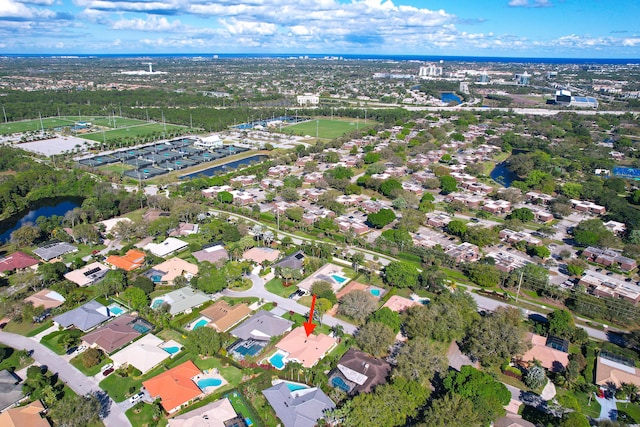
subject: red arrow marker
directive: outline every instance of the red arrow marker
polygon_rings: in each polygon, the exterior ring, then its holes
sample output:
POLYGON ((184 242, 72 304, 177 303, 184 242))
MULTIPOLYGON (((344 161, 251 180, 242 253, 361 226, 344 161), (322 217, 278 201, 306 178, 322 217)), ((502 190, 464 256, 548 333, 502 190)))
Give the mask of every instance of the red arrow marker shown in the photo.
POLYGON ((312 333, 316 326, 312 321, 313 320, 313 316, 316 299, 315 293, 312 297, 311 310, 310 308, 309 318, 308 322, 303 323, 307 337, 312 333))

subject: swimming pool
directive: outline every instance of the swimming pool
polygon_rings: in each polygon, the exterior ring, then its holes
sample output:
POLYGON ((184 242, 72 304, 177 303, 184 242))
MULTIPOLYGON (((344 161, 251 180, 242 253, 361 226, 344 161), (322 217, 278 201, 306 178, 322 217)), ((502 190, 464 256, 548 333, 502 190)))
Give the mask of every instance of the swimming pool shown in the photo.
POLYGON ((160 298, 153 300, 151 307, 152 309, 156 309, 161 306, 164 302, 164 300, 160 298))
POLYGON ((204 378, 206 379, 201 379, 197 381, 197 384, 200 389, 203 390, 208 387, 216 387, 221 385, 222 384, 222 380, 217 378, 204 378))
POLYGON ((348 279, 338 275, 334 274, 331 275, 331 276, 337 283, 341 284, 348 280, 348 279))
POLYGON ((195 330, 208 324, 209 322, 209 321, 205 319, 201 319, 197 321, 192 328, 192 330, 195 330))
POLYGON ((126 311, 122 308, 116 305, 113 305, 108 307, 109 308, 109 312, 116 316, 117 316, 125 312, 126 311))
POLYGON ((342 378, 338 377, 334 377, 331 382, 332 382, 333 386, 338 388, 348 393, 351 389, 350 387, 342 378))
POLYGON ((178 347, 173 346, 171 347, 162 347, 163 350, 173 355, 174 354, 178 353, 180 350, 180 348, 178 347))
POLYGON ((369 291, 373 296, 378 297, 381 295, 381 291, 379 289, 371 288, 369 291))
POLYGON ((308 386, 302 384, 298 384, 294 383, 286 382, 286 384, 290 391, 294 391, 308 388, 308 386))
POLYGON ((276 368, 276 369, 281 370, 284 368, 285 364, 284 362, 285 354, 284 354, 280 352, 277 352, 268 359, 270 364, 276 368))

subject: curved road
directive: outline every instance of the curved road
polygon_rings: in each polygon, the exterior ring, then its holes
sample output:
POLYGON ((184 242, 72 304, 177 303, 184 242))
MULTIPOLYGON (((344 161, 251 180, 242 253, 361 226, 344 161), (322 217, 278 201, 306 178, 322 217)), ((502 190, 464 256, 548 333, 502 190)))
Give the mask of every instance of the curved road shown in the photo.
POLYGON ((32 339, 16 334, 4 332, 0 332, 0 343, 18 349, 24 349, 28 351, 33 351, 32 357, 41 365, 46 365, 50 371, 58 374, 59 378, 63 380, 77 395, 96 394, 99 398, 103 406, 103 412, 102 416, 104 423, 107 427, 119 427, 132 426, 125 414, 113 401, 105 392, 101 390, 96 381, 92 378, 87 377, 60 356, 41 344, 32 339))
MULTIPOLYGON (((279 308, 282 308, 288 311, 293 311, 299 314, 308 315, 309 308, 294 301, 271 293, 264 288, 265 280, 252 273, 249 277, 252 281, 253 285, 251 289, 244 291, 233 291, 226 289, 221 292, 222 295, 233 297, 257 297, 267 301, 275 302, 279 308)), ((342 325, 343 329, 345 333, 352 334, 356 331, 357 327, 352 324, 328 315, 323 315, 322 322, 329 326, 334 326, 338 324, 342 325)))

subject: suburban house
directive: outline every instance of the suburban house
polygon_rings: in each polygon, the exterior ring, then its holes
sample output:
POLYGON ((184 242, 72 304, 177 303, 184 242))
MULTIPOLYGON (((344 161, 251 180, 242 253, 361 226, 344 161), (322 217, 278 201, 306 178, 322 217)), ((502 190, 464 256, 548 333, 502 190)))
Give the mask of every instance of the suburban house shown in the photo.
POLYGON ((45 409, 39 399, 24 406, 8 409, 1 413, 0 414, 0 425, 4 427, 50 427, 50 424, 46 418, 42 415, 45 409))
POLYGON ((271 248, 261 247, 255 247, 248 250, 243 253, 243 259, 254 262, 258 264, 262 264, 266 261, 273 262, 280 256, 280 251, 271 248))
POLYGON ((75 327, 76 328, 86 332, 90 330, 109 319, 110 316, 108 308, 94 300, 92 300, 74 309, 61 314, 53 318, 54 323, 65 328, 75 327))
POLYGON ((122 269, 126 271, 131 271, 140 267, 144 264, 144 260, 145 256, 144 252, 134 249, 130 249, 124 256, 112 255, 106 258, 105 262, 116 268, 122 269))
POLYGON ((187 286, 157 297, 152 300, 151 304, 151 308, 155 309, 159 307, 164 303, 170 304, 170 308, 169 312, 172 316, 184 312, 190 312, 193 308, 201 305, 210 300, 210 299, 207 295, 188 286, 187 286))
POLYGON ((32 303, 34 307, 43 306, 45 310, 54 308, 58 307, 64 303, 65 299, 62 295, 57 292, 53 291, 49 289, 43 289, 38 292, 24 299, 25 303, 32 303))
POLYGON ((162 407, 170 414, 179 410, 190 403, 195 399, 202 396, 203 392, 192 379, 202 373, 191 360, 185 362, 142 383, 143 387, 147 390, 153 399, 160 398, 162 407))
POLYGON ((155 243, 150 243, 145 246, 144 249, 149 251, 154 255, 160 257, 165 257, 172 254, 176 253, 184 249, 188 246, 188 243, 173 237, 169 237, 162 242, 157 244, 155 243))
POLYGON ((151 330, 153 326, 149 324, 144 320, 131 315, 125 314, 117 318, 97 329, 85 335, 82 339, 85 344, 91 347, 99 347, 108 354, 124 346, 138 337, 145 331, 151 330))
POLYGON ((625 358, 609 354, 606 352, 601 352, 597 358, 596 365, 596 375, 595 384, 607 387, 613 386, 620 387, 622 383, 630 383, 640 387, 640 372, 635 366, 632 360, 625 360, 625 358))
POLYGON ((176 277, 182 276, 189 280, 198 273, 198 266, 188 262, 180 258, 175 257, 155 266, 143 274, 156 284, 173 285, 176 277))
POLYGON ((77 252, 77 247, 65 242, 48 242, 34 250, 34 253, 45 261, 49 261, 53 259, 72 252, 77 252))
POLYGON ((223 398, 206 405, 170 419, 168 421, 168 427, 246 427, 247 425, 244 418, 238 416, 231 404, 228 398, 223 398))
POLYGON ((552 336, 546 337, 531 333, 527 333, 527 341, 531 343, 531 348, 522 356, 522 360, 526 362, 531 362, 535 360, 539 361, 543 367, 550 371, 557 372, 562 372, 568 364, 569 360, 568 349, 569 345, 568 341, 557 338, 552 336))
POLYGON ((2 411, 13 406, 25 397, 22 391, 21 379, 14 373, 6 369, 0 370, 0 411, 2 411))
POLYGON ((185 236, 193 234, 197 234, 199 230, 199 225, 191 223, 180 223, 175 229, 170 232, 169 236, 173 237, 180 236, 185 236))
POLYGON ((251 310, 247 305, 243 303, 232 306, 223 300, 218 300, 217 302, 201 311, 202 312, 199 313, 212 321, 206 325, 212 327, 219 332, 224 332, 241 321, 251 314, 251 310))
POLYGON ((81 287, 89 286, 95 284, 103 278, 109 270, 109 267, 99 262, 94 262, 79 269, 67 273, 63 276, 68 280, 75 283, 81 287))
POLYGON ((12 254, 7 256, 0 259, 0 274, 13 271, 21 271, 27 268, 31 267, 35 268, 39 262, 38 260, 22 252, 15 252, 12 254))
POLYGON ((307 337, 304 327, 297 327, 276 344, 277 348, 287 353, 286 359, 289 361, 297 361, 307 368, 313 367, 320 359, 324 357, 337 346, 337 340, 323 333, 316 335, 312 334, 307 337))
POLYGON ((375 358, 361 351, 351 348, 343 356, 338 362, 337 366, 329 375, 329 384, 333 387, 339 388, 349 395, 354 395, 362 392, 366 393, 371 392, 375 386, 386 383, 391 371, 391 365, 384 360, 375 358))
POLYGON ((280 261, 274 265, 274 269, 276 267, 286 268, 285 267, 291 268, 295 270, 302 270, 305 257, 304 253, 300 250, 290 255, 287 256, 280 261))
POLYGON ((116 368, 127 364, 133 366, 144 374, 165 360, 170 357, 170 353, 162 349, 160 346, 164 341, 152 334, 148 334, 137 340, 128 346, 110 356, 116 368))
POLYGON ((214 264, 227 261, 229 259, 228 254, 226 250, 222 244, 216 244, 216 245, 205 247, 204 246, 202 250, 194 252, 192 254, 198 262, 203 262, 205 261, 214 264))
POLYGON ((383 306, 388 308, 393 311, 400 313, 410 307, 415 306, 421 305, 421 303, 417 301, 405 297, 394 295, 387 300, 383 306))
POLYGON ((318 388, 309 388, 293 391, 290 390, 287 383, 282 382, 262 391, 263 394, 276 413, 277 417, 281 420, 284 427, 313 427, 317 425, 318 420, 324 417, 324 412, 336 408, 335 404, 318 388))
POLYGON ((293 322, 285 319, 265 310, 260 310, 257 313, 235 328, 230 333, 234 336, 246 340, 251 339, 269 341, 272 337, 281 335, 291 329, 293 322))

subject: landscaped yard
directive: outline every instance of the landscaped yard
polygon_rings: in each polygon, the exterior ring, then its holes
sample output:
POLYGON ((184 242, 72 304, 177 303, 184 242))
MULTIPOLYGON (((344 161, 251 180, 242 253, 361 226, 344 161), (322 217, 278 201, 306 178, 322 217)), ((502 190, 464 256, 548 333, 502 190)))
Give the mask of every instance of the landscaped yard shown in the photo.
POLYGON ((70 363, 84 374, 87 376, 93 376, 97 374, 101 371, 102 367, 107 364, 113 362, 109 358, 103 355, 102 361, 98 364, 90 368, 86 368, 83 362, 83 353, 82 353, 72 359, 71 359, 70 363))
POLYGON ((75 329, 70 330, 56 331, 42 338, 41 343, 59 355, 65 354, 67 350, 72 345, 67 345, 67 340, 71 340, 72 337, 78 338, 82 335, 82 331, 75 329))
POLYGON ((33 359, 25 354, 24 351, 14 349, 8 346, 0 345, 0 351, 5 358, 0 361, 0 370, 9 369, 7 370, 15 371, 23 368, 33 363, 33 359))
POLYGON ((573 391, 561 388, 557 388, 559 398, 561 396, 566 396, 575 398, 577 402, 581 409, 581 412, 585 415, 593 418, 597 418, 600 416, 600 412, 601 408, 600 405, 595 398, 589 398, 589 394, 577 391, 573 391))
POLYGON ((52 326, 52 320, 48 320, 43 323, 36 324, 29 322, 19 322, 11 321, 2 329, 6 332, 10 332, 22 335, 29 337, 36 335, 52 326))
POLYGON ((627 424, 636 424, 640 422, 640 405, 636 403, 623 403, 617 402, 618 415, 618 419, 622 421, 627 424))
POLYGON ((242 371, 234 366, 229 365, 225 366, 221 360, 215 357, 211 357, 204 359, 196 358, 192 359, 197 367, 201 370, 210 369, 218 369, 224 378, 228 381, 231 386, 236 387, 241 381, 243 376, 242 371))
POLYGON ((149 404, 140 403, 126 411, 126 415, 129 420, 133 426, 148 427, 165 427, 168 423, 167 418, 161 417, 159 421, 153 421, 153 406, 149 404))
POLYGON ((276 295, 287 298, 290 294, 298 290, 297 286, 291 285, 287 287, 283 286, 282 279, 278 278, 274 278, 265 284, 265 289, 270 292, 276 295))
POLYGON ((233 391, 225 395, 230 401, 235 411, 245 419, 250 419, 255 426, 259 427, 262 425, 259 419, 256 418, 256 417, 250 409, 242 396, 239 392, 233 391))

